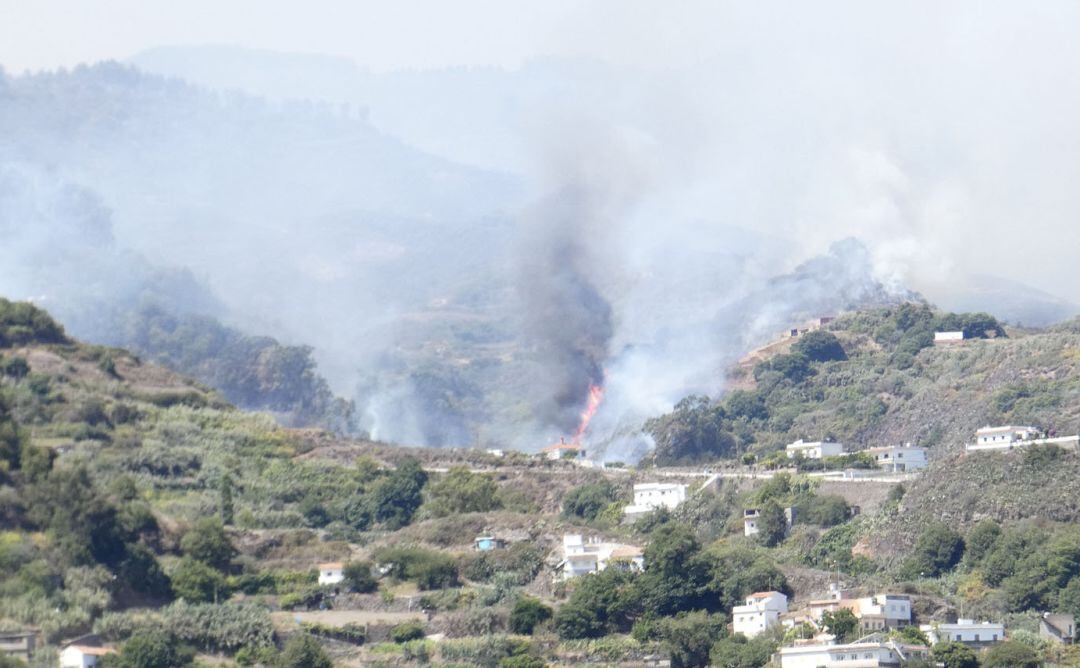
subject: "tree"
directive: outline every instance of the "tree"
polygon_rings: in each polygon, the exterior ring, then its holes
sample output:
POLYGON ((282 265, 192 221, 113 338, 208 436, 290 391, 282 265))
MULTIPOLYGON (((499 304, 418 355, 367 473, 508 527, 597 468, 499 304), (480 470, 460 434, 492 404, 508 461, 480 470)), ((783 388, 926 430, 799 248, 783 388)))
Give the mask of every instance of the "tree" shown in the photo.
POLYGON ((233 482, 230 475, 226 474, 221 477, 219 484, 219 514, 221 521, 224 525, 229 525, 234 523, 233 482))
POLYGON ((537 599, 525 596, 517 600, 510 614, 509 623, 510 629, 515 633, 525 635, 531 635, 537 625, 551 618, 553 613, 552 609, 537 599))
POLYGON ((205 564, 190 557, 183 557, 170 575, 173 592, 179 597, 193 603, 198 602, 217 602, 227 594, 224 576, 218 571, 205 564))
POLYGON ((427 491, 429 498, 425 508, 432 516, 443 517, 453 514, 476 512, 485 512, 496 509, 499 505, 496 495, 498 489, 493 479, 489 475, 473 473, 465 466, 455 466, 442 478, 428 485, 427 491))
POLYGON ((936 577, 952 569, 964 555, 964 542, 960 535, 955 531, 943 524, 938 523, 927 527, 919 537, 916 543, 909 567, 910 574, 924 574, 931 577, 936 577))
POLYGON ((557 611, 554 617, 554 624, 556 631, 560 638, 567 639, 597 638, 606 634, 606 626, 597 611, 583 604, 571 601, 561 606, 557 611))
POLYGON ((642 607, 660 615, 669 615, 681 611, 708 607, 712 598, 707 590, 709 580, 708 563, 702 554, 700 544, 691 529, 684 524, 670 523, 661 526, 654 531, 644 553, 645 572, 637 578, 636 586, 642 607))
POLYGON ((771 640, 768 634, 760 634, 749 641, 743 634, 736 634, 719 640, 714 644, 710 654, 712 665, 718 668, 759 668, 768 664, 772 655, 776 650, 777 646, 775 642, 771 640))
POLYGON ((723 408, 704 396, 690 396, 681 400, 670 414, 648 420, 643 428, 654 438, 655 446, 651 456, 656 465, 670 465, 731 456, 735 455, 737 443, 729 430, 725 429, 724 421, 725 413, 723 408))
POLYGON ((428 478, 418 460, 409 456, 400 463, 392 473, 376 482, 370 493, 370 503, 373 519, 391 530, 397 530, 409 524, 423 500, 422 493, 428 478))
POLYGON ((947 668, 979 668, 979 662, 975 652, 965 644, 954 641, 944 641, 936 644, 932 649, 932 656, 933 660, 947 668))
POLYGON ((723 615, 706 613, 702 610, 688 613, 680 613, 677 617, 661 619, 658 628, 662 644, 669 653, 671 668, 697 668, 709 665, 710 651, 716 639, 726 634, 726 620, 723 615))
POLYGON ((211 566, 220 570, 228 567, 236 552, 225 532, 221 519, 217 517, 204 517, 196 522, 194 526, 182 537, 180 544, 181 549, 185 555, 211 566))
POLYGON ((807 357, 799 353, 779 354, 768 361, 761 362, 754 367, 754 378, 761 381, 771 371, 796 384, 801 382, 815 373, 807 357))
POLYGON ((847 358, 846 354, 838 338, 830 332, 819 330, 815 330, 800 337, 792 347, 792 351, 802 355, 811 361, 820 362, 843 360, 847 358))
POLYGON ((616 500, 616 494, 613 485, 605 479, 598 482, 582 485, 573 489, 564 496, 562 513, 564 517, 577 517, 588 520, 593 520, 609 505, 616 500))
POLYGON ((376 591, 379 585, 372 574, 371 564, 365 561, 363 562, 350 562, 345 565, 343 571, 344 582, 351 591, 358 593, 368 593, 376 591))
POLYGON ((758 520, 758 532, 757 537, 759 542, 768 547, 773 547, 782 542, 788 532, 787 518, 783 509, 773 499, 765 502, 762 506, 758 520))
POLYGON ((121 668, 172 668, 189 665, 193 658, 190 652, 182 651, 175 635, 164 630, 150 630, 135 634, 124 644, 119 656, 111 665, 121 668))
POLYGON ((859 624, 858 620, 852 611, 846 608, 843 608, 836 611, 827 611, 822 614, 822 623, 829 633, 842 640, 850 639, 858 629, 859 624))
POLYGON ((998 522, 992 519, 984 519, 969 531, 965 539, 965 558, 970 563, 977 564, 992 552, 1002 534, 1001 528, 998 522))
POLYGON ((333 668, 333 662, 315 638, 307 634, 301 633, 291 638, 285 646, 277 662, 277 668, 333 668))
POLYGON ((896 633, 899 638, 904 642, 908 644, 930 646, 928 637, 920 630, 918 626, 910 625, 901 628, 896 633))
POLYGON ((1008 641, 992 647, 983 657, 982 668, 1038 668, 1040 664, 1038 656, 1034 650, 1026 645, 1015 641, 1008 641))

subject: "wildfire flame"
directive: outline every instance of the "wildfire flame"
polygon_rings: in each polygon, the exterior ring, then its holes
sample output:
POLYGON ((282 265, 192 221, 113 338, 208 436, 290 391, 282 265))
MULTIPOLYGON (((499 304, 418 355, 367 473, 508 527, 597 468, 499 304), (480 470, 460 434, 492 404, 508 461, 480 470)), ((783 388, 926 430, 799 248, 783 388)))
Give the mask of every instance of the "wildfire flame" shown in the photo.
POLYGON ((582 438, 588 427, 590 422, 596 413, 603 399, 604 393, 603 386, 592 384, 589 389, 588 400, 585 408, 581 414, 581 419, 578 427, 574 435, 574 442, 578 442, 582 438))

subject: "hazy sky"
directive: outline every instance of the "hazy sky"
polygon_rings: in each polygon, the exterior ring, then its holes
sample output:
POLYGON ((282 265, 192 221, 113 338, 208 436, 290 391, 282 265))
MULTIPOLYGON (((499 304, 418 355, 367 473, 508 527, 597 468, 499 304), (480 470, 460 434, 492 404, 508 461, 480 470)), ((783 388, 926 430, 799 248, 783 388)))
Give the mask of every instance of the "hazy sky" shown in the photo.
POLYGON ((671 4, 609 0, 587 3, 571 0, 520 1, 516 0, 456 0, 452 2, 413 0, 386 2, 326 0, 289 1, 285 0, 94 0, 0 0, 0 62, 10 71, 68 66, 81 62, 126 57, 146 47, 175 44, 233 44, 275 50, 342 55, 377 70, 479 64, 513 65, 536 53, 586 54, 624 61, 640 57, 688 60, 700 57, 710 50, 709 25, 682 19, 710 7, 710 14, 716 17, 718 3, 686 2, 674 13, 671 4))

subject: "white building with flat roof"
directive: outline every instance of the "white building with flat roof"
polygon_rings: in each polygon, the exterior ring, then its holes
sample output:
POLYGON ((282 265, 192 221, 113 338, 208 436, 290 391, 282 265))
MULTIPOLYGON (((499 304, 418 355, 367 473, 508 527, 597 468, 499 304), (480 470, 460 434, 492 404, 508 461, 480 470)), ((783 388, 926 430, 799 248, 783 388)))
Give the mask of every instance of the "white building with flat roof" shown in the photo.
POLYGON ((792 647, 782 647, 779 651, 781 668, 897 668, 916 658, 928 658, 930 649, 926 646, 901 643, 891 639, 886 634, 872 634, 854 642, 845 644, 827 643, 813 643, 797 644, 792 647))
POLYGON ((638 516, 662 508, 671 510, 675 508, 687 498, 687 486, 683 484, 652 482, 650 483, 634 484, 634 500, 632 504, 625 507, 624 512, 627 516, 638 516))
POLYGON ((1027 447, 1035 445, 1054 445, 1059 447, 1075 449, 1080 448, 1080 435, 1076 435, 1060 437, 1042 437, 1041 431, 1035 427, 1006 425, 997 427, 984 427, 977 430, 975 443, 966 445, 964 450, 971 452, 1009 450, 1020 447, 1027 447))
POLYGON ((934 333, 934 343, 939 345, 944 344, 962 343, 965 339, 965 335, 963 331, 940 331, 934 333))
POLYGON ((864 451, 874 459, 875 464, 885 472, 897 473, 914 471, 926 468, 928 464, 926 449, 921 447, 906 445, 904 446, 886 446, 869 448, 864 451))
POLYGON ((838 456, 844 453, 843 444, 826 441, 806 442, 800 439, 786 446, 786 454, 788 459, 794 459, 799 456, 801 456, 806 459, 821 459, 825 457, 838 456))
POLYGON ((754 593, 746 597, 744 605, 733 607, 732 614, 733 632, 742 634, 748 638, 751 638, 780 622, 780 616, 788 612, 788 597, 781 592, 769 591, 754 593))
POLYGON ((1003 624, 986 621, 982 622, 976 622, 972 619, 966 619, 962 618, 953 623, 933 623, 920 625, 920 630, 925 634, 932 645, 939 642, 952 641, 958 642, 975 647, 981 647, 1003 641, 1005 637, 1005 630, 1003 624))
POLYGON ((640 547, 603 541, 595 538, 587 539, 577 534, 568 534, 563 536, 563 558, 557 568, 562 578, 567 579, 601 571, 611 566, 640 571, 644 566, 643 551, 640 547))

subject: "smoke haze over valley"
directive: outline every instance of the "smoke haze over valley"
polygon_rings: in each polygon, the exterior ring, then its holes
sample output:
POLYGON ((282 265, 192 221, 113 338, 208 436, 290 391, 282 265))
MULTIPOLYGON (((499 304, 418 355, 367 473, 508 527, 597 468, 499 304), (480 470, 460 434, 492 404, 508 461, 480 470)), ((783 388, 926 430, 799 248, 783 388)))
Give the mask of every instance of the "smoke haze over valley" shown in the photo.
MULTIPOLYGON (((1061 27, 1080 18, 1076 4, 1061 2, 1026 8, 995 3, 951 3, 931 16, 851 2, 781 8, 699 3, 680 17, 654 23, 647 3, 555 4, 516 19, 489 7, 508 36, 455 52, 443 32, 475 33, 451 17, 441 30, 422 20, 409 40, 431 42, 416 58, 376 62, 348 49, 348 21, 327 31, 324 51, 305 37, 322 26, 318 8, 296 20, 296 33, 264 16, 243 36, 244 17, 225 10, 213 30, 193 19, 186 32, 119 35, 120 53, 89 39, 72 41, 69 60, 45 62, 20 32, 46 15, 0 0, 0 99, 0 295, 45 305, 77 338, 130 347, 220 389, 235 403, 272 412, 287 424, 319 426, 404 444, 538 448, 575 432, 593 386, 604 386, 604 399, 584 438, 615 459, 640 456, 651 444, 639 427, 688 395, 724 392, 724 370, 749 350, 807 318, 919 297, 956 310, 985 311, 1010 322, 1039 327, 1080 314, 1074 257, 1079 249, 1080 45, 1061 27), (509 44, 529 19, 536 19, 535 39, 509 44)), ((116 2, 115 20, 141 19, 116 2)), ((372 7, 373 20, 397 20, 372 7)))

